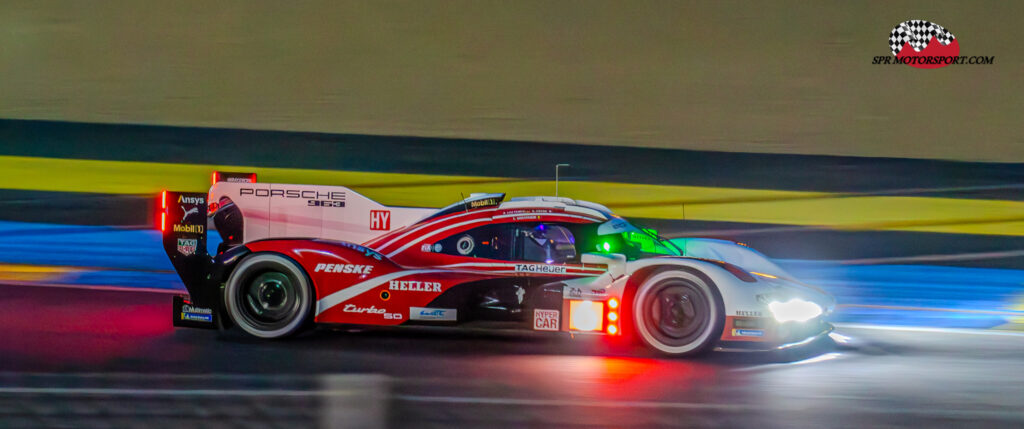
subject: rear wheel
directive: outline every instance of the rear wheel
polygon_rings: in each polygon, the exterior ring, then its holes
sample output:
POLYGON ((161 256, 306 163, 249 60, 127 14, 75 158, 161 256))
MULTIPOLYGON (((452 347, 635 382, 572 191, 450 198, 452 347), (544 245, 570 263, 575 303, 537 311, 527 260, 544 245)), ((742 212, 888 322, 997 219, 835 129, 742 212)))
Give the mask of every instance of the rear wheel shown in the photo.
POLYGON ((248 334, 262 338, 280 338, 295 334, 306 326, 312 311, 312 289, 306 273, 295 262, 281 255, 273 254, 257 254, 245 258, 231 274, 224 290, 224 302, 229 316, 236 325, 248 334))
POLYGON ((678 356, 695 355, 708 350, 720 335, 724 321, 724 312, 719 293, 713 284, 701 277, 686 271, 663 271, 648 278, 638 289, 632 303, 634 331, 645 345, 662 353, 678 356))

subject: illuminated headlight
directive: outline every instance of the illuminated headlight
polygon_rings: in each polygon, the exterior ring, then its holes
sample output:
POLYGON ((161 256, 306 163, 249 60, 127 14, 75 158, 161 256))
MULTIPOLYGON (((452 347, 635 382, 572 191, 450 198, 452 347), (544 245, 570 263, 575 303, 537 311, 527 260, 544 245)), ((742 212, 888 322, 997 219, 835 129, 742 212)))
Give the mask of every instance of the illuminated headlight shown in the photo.
POLYGON ((771 302, 768 306, 774 317, 779 322, 787 322, 791 321, 802 322, 818 317, 822 314, 822 308, 818 305, 809 301, 795 298, 785 302, 771 302))

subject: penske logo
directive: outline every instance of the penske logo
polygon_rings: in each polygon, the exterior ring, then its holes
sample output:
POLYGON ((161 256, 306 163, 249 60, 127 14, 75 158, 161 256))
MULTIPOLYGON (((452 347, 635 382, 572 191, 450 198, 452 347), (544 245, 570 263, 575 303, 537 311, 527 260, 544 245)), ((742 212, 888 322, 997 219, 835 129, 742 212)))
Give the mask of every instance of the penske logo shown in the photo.
POLYGON ((369 265, 343 264, 330 264, 320 263, 315 266, 314 272, 335 273, 371 274, 373 266, 369 265))
POLYGON ((566 266, 557 266, 537 264, 515 264, 515 272, 541 273, 552 274, 566 274, 566 266))
POLYGON ((441 283, 433 282, 409 281, 403 281, 393 280, 389 282, 389 290, 408 291, 433 292, 441 292, 441 283))

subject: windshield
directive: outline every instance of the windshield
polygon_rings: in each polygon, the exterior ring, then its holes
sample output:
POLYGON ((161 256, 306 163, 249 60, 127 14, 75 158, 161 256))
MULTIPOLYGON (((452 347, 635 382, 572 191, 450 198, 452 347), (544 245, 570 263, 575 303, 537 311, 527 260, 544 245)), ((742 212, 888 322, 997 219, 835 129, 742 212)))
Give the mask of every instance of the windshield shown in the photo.
POLYGON ((587 251, 593 251, 603 253, 621 253, 626 255, 627 259, 633 260, 645 257, 669 255, 676 256, 683 254, 677 246, 657 235, 657 231, 650 229, 642 229, 621 218, 614 218, 597 227, 595 243, 589 243, 587 251))

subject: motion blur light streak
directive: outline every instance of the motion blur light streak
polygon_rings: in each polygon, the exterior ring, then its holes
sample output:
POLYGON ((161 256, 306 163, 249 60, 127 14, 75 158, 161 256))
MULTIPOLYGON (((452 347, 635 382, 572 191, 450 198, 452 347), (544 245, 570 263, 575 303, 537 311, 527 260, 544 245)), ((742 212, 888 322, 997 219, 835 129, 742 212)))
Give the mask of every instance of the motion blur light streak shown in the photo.
POLYGON ((803 360, 790 363, 787 365, 799 365, 817 363, 836 359, 842 356, 842 354, 837 352, 831 352, 803 360))
POLYGON ((853 338, 834 332, 830 332, 829 336, 832 340, 838 344, 847 344, 851 342, 853 338))
POLYGON ((769 308, 776 320, 783 323, 792 321, 799 322, 803 322, 814 318, 822 314, 822 310, 820 306, 812 302, 794 298, 788 301, 782 302, 777 301, 769 303, 769 308))

